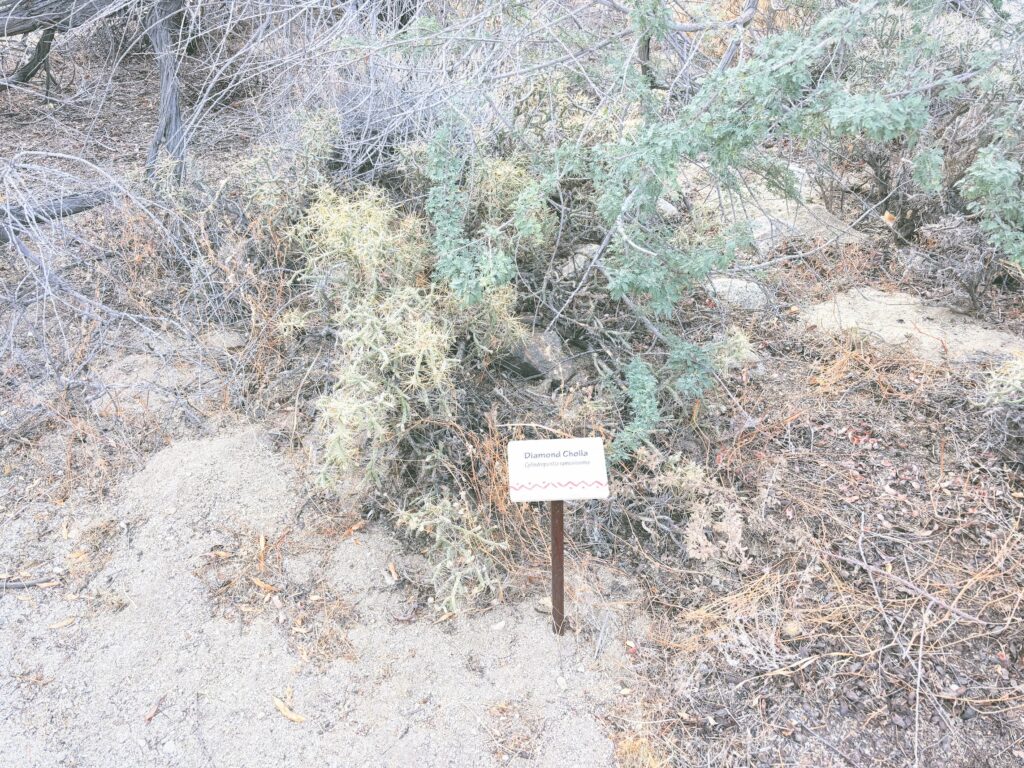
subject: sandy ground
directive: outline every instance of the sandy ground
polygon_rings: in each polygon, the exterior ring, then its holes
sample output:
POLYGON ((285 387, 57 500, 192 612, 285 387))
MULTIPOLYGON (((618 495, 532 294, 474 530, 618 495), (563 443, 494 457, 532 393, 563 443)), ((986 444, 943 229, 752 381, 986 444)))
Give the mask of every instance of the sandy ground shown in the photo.
POLYGON ((154 455, 143 470, 125 482, 109 505, 60 513, 70 526, 47 530, 41 511, 9 520, 1 559, 8 562, 26 541, 35 539, 35 560, 50 563, 62 580, 61 586, 8 592, 0 597, 0 765, 24 767, 385 765, 389 766, 612 765, 613 748, 599 719, 603 707, 622 693, 614 675, 626 651, 618 616, 604 616, 606 631, 590 637, 555 636, 532 600, 498 607, 472 617, 437 623, 430 610, 406 622, 412 603, 399 574, 418 565, 390 534, 369 527, 327 546, 296 549, 262 572, 261 582, 278 591, 257 590, 251 617, 236 617, 222 609, 203 574, 211 552, 226 553, 231 542, 271 540, 302 527, 299 474, 256 428, 242 426, 211 439, 179 442, 154 455), (311 629, 340 642, 315 645, 296 643, 295 609, 310 618, 328 595, 345 607, 311 629))
POLYGON ((802 317, 808 325, 834 334, 855 333, 888 345, 906 348, 911 354, 934 363, 1013 354, 1024 354, 1024 341, 1010 333, 987 326, 976 319, 943 306, 929 306, 916 297, 903 293, 889 293, 865 287, 838 294, 828 301, 810 307, 802 317))

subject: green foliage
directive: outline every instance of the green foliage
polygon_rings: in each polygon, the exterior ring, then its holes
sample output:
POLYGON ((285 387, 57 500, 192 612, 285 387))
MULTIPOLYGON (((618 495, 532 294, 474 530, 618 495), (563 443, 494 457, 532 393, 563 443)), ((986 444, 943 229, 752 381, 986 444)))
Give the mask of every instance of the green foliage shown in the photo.
POLYGON ((629 295, 644 297, 654 314, 668 314, 685 291, 700 283, 712 270, 726 265, 733 259, 739 240, 720 238, 684 249, 680 248, 665 237, 658 239, 653 229, 642 230, 638 228, 631 233, 627 233, 611 248, 607 259, 611 294, 614 299, 629 295))
POLYGON ((551 236, 552 220, 547 207, 547 197, 540 183, 531 181, 519 192, 513 205, 513 223, 515 235, 529 247, 542 246, 551 236))
POLYGON ((1010 158, 998 147, 986 147, 980 151, 977 158, 967 171, 960 185, 961 190, 969 205, 970 211, 981 218, 981 226, 993 246, 1020 264, 1024 264, 1024 178, 1020 162, 1010 158))
POLYGON ((712 361, 706 349, 698 345, 676 338, 671 341, 668 360, 668 370, 675 378, 674 387, 684 398, 693 399, 700 397, 711 384, 712 361))
POLYGON ((924 192, 932 194, 942 191, 944 156, 942 150, 936 147, 931 147, 923 150, 916 155, 913 160, 913 180, 924 192))
POLYGON ((657 381, 650 367, 638 358, 630 362, 625 370, 627 394, 633 416, 631 421, 619 431, 612 444, 609 457, 612 462, 622 462, 627 460, 653 432, 660 418, 660 412, 657 396, 657 381))
POLYGON ((859 135, 875 141, 888 142, 900 138, 909 139, 915 137, 928 121, 928 103, 921 95, 912 95, 899 99, 889 99, 878 93, 862 94, 839 94, 835 96, 829 109, 829 117, 833 128, 842 135, 859 135))
POLYGON ((660 0, 637 0, 631 10, 630 19, 634 30, 638 37, 649 35, 654 38, 660 38, 664 36, 669 28, 670 13, 665 3, 660 0))
POLYGON ((465 225, 469 209, 469 196, 460 188, 465 163, 452 153, 450 135, 447 131, 441 131, 430 146, 427 174, 431 184, 426 205, 427 213, 434 228, 433 242, 437 257, 436 276, 447 283, 461 299, 470 304, 479 302, 487 291, 507 283, 515 275, 515 262, 497 237, 471 239, 466 236, 465 225))

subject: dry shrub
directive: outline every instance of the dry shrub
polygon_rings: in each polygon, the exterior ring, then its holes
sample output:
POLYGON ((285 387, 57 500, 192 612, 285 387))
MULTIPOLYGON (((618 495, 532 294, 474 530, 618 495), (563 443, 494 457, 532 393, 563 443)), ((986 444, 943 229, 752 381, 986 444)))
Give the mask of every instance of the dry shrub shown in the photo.
POLYGON ((294 239, 308 259, 304 275, 322 298, 321 306, 337 345, 338 363, 335 389, 321 402, 321 423, 325 434, 323 462, 330 476, 349 478, 360 476, 372 486, 394 469, 390 465, 397 458, 395 439, 418 409, 432 415, 443 414, 451 391, 453 324, 440 310, 438 291, 424 285, 428 250, 420 221, 402 215, 378 192, 366 192, 346 197, 325 189, 320 193, 303 221, 295 228, 294 239))
POLYGON ((619 503, 625 507, 628 515, 637 521, 644 530, 657 540, 667 535, 681 556, 702 563, 728 564, 730 568, 744 570, 748 564, 743 543, 746 526, 740 503, 734 492, 710 477, 702 466, 678 454, 667 456, 643 447, 637 454, 637 469, 631 477, 622 477, 619 503))
POLYGON ((742 554, 741 542, 743 530, 743 523, 734 500, 728 500, 726 489, 718 488, 709 480, 703 467, 677 455, 669 457, 651 483, 655 492, 670 493, 681 508, 688 511, 685 532, 688 557, 702 561, 717 557, 734 558, 742 554))
POLYGON ((987 431, 984 440, 990 447, 1003 453, 1013 460, 1019 461, 1021 448, 1024 447, 1024 355, 1017 354, 988 374, 981 405, 987 421, 987 431))
POLYGON ((498 559, 500 550, 507 549, 507 545, 496 540, 481 507, 465 499, 454 500, 444 496, 427 494, 416 498, 412 504, 397 511, 397 522, 415 534, 425 536, 430 543, 427 552, 433 566, 433 581, 440 608, 453 611, 473 602, 484 596, 501 593, 503 576, 498 559))
POLYGON ((430 269, 430 259, 424 223, 415 216, 402 216, 381 191, 367 190, 354 195, 342 195, 326 186, 319 190, 294 232, 294 237, 302 244, 306 270, 310 278, 332 294, 331 300, 335 302, 342 296, 385 293, 397 287, 412 285, 430 269))

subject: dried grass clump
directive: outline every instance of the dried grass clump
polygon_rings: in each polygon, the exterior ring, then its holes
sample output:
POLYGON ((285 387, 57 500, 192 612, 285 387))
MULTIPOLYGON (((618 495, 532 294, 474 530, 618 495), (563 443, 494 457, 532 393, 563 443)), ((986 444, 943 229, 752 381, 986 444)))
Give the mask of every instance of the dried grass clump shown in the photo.
POLYGON ((982 403, 988 424, 986 439, 990 447, 1004 452, 1015 460, 1020 460, 1020 448, 1024 446, 1024 355, 1017 354, 1002 365, 989 373, 985 386, 982 403))
POLYGON ((627 736, 622 738, 617 742, 615 751, 616 763, 619 768, 667 768, 671 763, 670 758, 665 755, 662 747, 643 736, 627 736))
POLYGON ((474 166, 470 185, 477 213, 480 219, 491 222, 500 222, 512 215, 516 201, 534 181, 527 169, 523 166, 511 160, 494 157, 484 157, 474 166))
POLYGON ((324 181, 331 147, 335 117, 328 111, 299 111, 284 119, 280 130, 287 135, 268 136, 265 141, 251 147, 242 158, 232 164, 220 181, 222 197, 228 198, 243 210, 249 222, 247 235, 257 232, 267 238, 278 240, 282 231, 299 217, 309 198, 324 181))
POLYGON ((759 358, 747 334, 741 329, 735 326, 730 328, 725 338, 715 345, 714 354, 714 365, 719 372, 728 373, 741 369, 758 362, 759 358))
POLYGON ((688 556, 694 560, 705 561, 721 559, 741 563, 745 560, 743 544, 744 522, 737 502, 732 493, 709 478, 704 468, 678 455, 672 455, 661 465, 651 484, 654 492, 670 494, 674 508, 687 517, 684 529, 684 540, 688 556))
POLYGON ((1012 358, 990 373, 986 386, 985 404, 992 406, 1017 406, 1024 407, 1024 355, 1016 354, 1012 358))
POLYGON ((458 334, 472 337, 477 352, 484 355, 507 352, 523 342, 529 336, 530 330, 519 317, 516 310, 517 294, 514 286, 503 286, 485 293, 481 301, 472 306, 471 310, 458 298, 447 292, 436 292, 435 297, 439 304, 439 312, 451 319, 458 334))

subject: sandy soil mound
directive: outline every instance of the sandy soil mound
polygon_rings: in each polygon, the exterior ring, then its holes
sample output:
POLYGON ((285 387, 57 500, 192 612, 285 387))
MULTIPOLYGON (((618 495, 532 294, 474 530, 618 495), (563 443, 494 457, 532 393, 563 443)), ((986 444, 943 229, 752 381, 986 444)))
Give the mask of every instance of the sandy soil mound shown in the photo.
POLYGON ((832 300, 812 306, 803 314, 806 324, 827 332, 837 333, 856 332, 892 345, 904 345, 913 354, 935 363, 985 356, 1000 356, 1024 352, 1024 342, 1012 334, 986 327, 976 320, 943 307, 927 306, 914 296, 902 293, 887 293, 873 288, 858 288, 835 296, 832 300))
MULTIPOLYGON (((393 563, 410 557, 389 534, 372 530, 299 551, 290 567, 275 575, 280 593, 312 596, 313 589, 327 589, 344 598, 347 651, 325 664, 308 663, 290 643, 289 625, 271 609, 245 621, 226 619, 199 573, 212 552, 259 531, 269 538, 301 528, 298 476, 258 430, 244 429, 218 438, 179 443, 154 456, 108 509, 82 510, 76 530, 112 530, 104 562, 78 591, 50 589, 0 595, 0 646, 5 694, 0 700, 0 764, 24 767, 204 766, 611 765, 613 748, 594 712, 619 695, 612 673, 623 657, 624 644, 554 637, 545 618, 530 605, 503 606, 479 616, 434 624, 429 610, 410 620, 409 595, 393 577, 393 563)), ((276 605, 277 593, 258 604, 276 605)))

